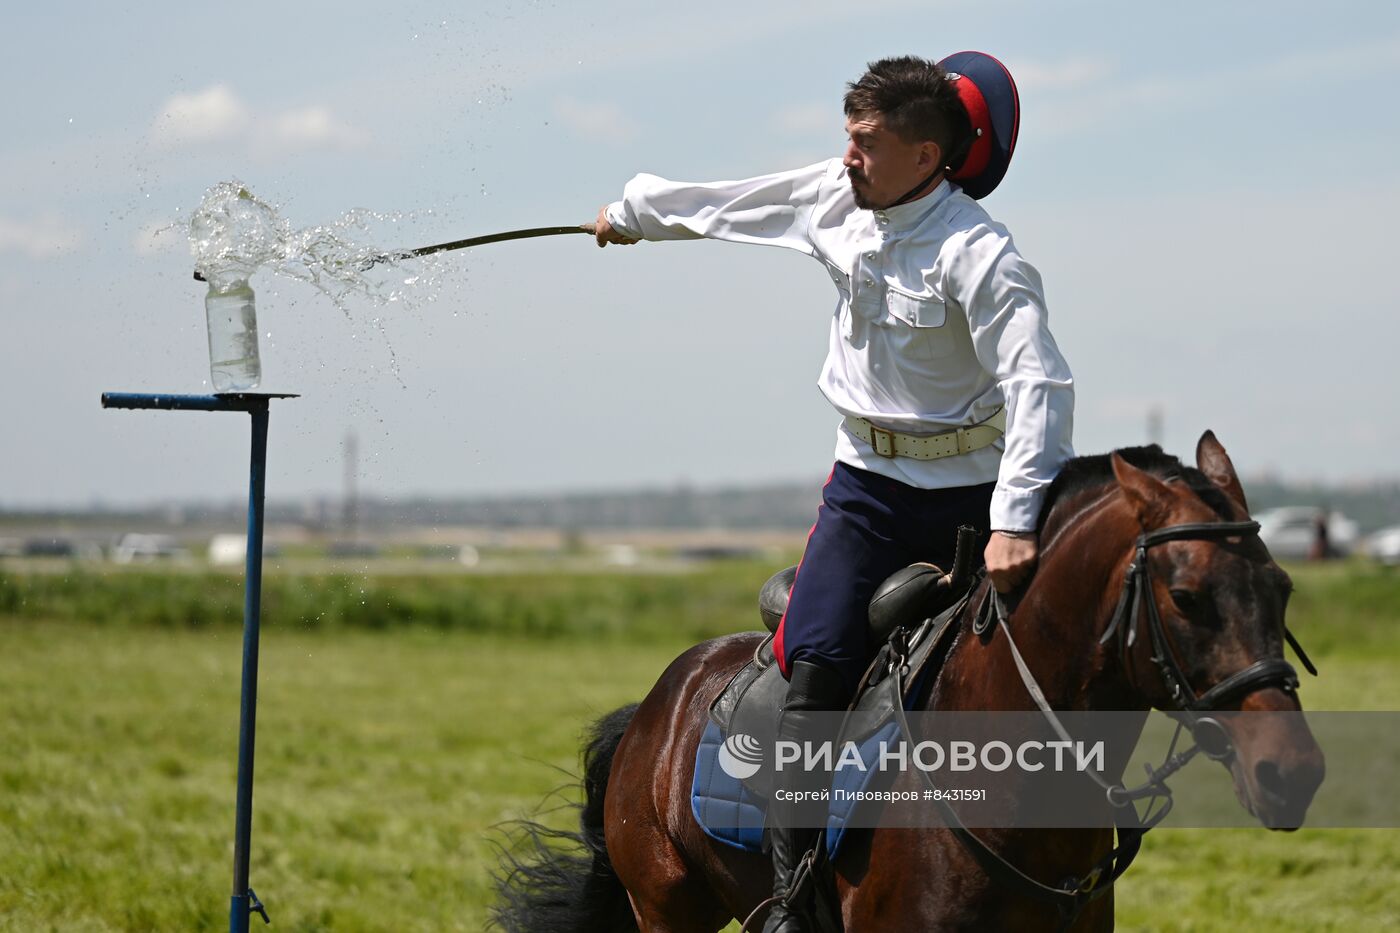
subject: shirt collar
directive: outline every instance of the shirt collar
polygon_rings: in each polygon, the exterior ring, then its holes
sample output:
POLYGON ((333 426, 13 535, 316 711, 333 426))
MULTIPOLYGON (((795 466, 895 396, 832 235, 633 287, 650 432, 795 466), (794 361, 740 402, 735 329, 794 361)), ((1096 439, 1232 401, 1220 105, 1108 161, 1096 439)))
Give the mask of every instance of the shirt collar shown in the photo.
POLYGON ((872 211, 876 225, 894 232, 905 232, 917 226, 953 192, 952 184, 945 177, 927 193, 917 199, 886 209, 872 211))

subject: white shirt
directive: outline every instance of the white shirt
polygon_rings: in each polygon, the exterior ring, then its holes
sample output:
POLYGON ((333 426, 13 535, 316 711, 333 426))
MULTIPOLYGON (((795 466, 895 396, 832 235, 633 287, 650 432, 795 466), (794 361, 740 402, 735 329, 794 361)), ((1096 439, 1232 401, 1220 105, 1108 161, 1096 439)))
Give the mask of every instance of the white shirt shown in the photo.
POLYGON ((1071 374, 1049 331, 1040 275, 1017 251, 1008 232, 959 188, 944 181, 919 199, 877 212, 857 208, 841 160, 832 160, 804 168, 736 181, 680 183, 641 173, 625 186, 623 199, 607 207, 608 222, 626 236, 655 241, 700 238, 787 247, 821 261, 840 296, 832 315, 828 356, 818 386, 839 413, 867 418, 883 428, 918 434, 943 432, 982 421, 1006 405, 1006 436, 987 448, 937 460, 883 457, 841 426, 837 433, 837 460, 924 489, 997 482, 989 515, 992 529, 1034 531, 1046 488, 1072 452, 1073 383, 1071 374))

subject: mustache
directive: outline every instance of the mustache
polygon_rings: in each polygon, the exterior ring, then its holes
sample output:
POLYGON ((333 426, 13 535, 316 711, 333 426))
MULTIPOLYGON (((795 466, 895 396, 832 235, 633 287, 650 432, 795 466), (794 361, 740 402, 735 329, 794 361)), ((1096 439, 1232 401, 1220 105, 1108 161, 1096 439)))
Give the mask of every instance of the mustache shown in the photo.
POLYGON ((848 175, 849 179, 852 183, 859 182, 864 183, 868 181, 861 171, 854 169, 848 169, 848 175))

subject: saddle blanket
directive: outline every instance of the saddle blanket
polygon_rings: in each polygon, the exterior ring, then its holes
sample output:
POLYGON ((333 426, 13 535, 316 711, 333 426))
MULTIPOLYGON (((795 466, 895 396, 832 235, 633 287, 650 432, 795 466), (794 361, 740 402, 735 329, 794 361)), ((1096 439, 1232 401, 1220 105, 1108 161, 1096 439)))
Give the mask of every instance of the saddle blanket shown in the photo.
MULTIPOLYGON (((771 785, 745 757, 726 747, 726 731, 733 734, 740 753, 768 719, 775 720, 786 686, 770 656, 766 664, 755 659, 739 671, 714 704, 697 750, 691 789, 692 813, 706 834, 727 845, 753 852, 761 851, 767 800, 763 792, 771 785)), ((864 807, 876 809, 882 804, 874 794, 861 799, 863 793, 884 789, 883 784, 892 777, 877 766, 881 746, 895 741, 900 729, 892 711, 898 706, 908 708, 919 692, 919 687, 937 673, 936 651, 954 631, 972 597, 972 591, 919 629, 908 644, 908 684, 900 676, 871 674, 892 669, 886 645, 867 674, 867 689, 856 699, 853 718, 848 718, 837 747, 846 748, 846 739, 854 744, 864 767, 837 768, 833 776, 824 839, 829 857, 835 858, 855 816, 864 807)), ((862 818, 862 825, 874 825, 862 818)))
MULTIPOLYGON (((711 721, 706 726, 697 753, 691 796, 693 815, 706 834, 723 843, 751 852, 760 852, 767 800, 752 792, 740 779, 729 774, 720 763, 725 738, 718 725, 711 721)), ((868 770, 848 768, 837 771, 832 782, 832 799, 828 813, 825 838, 828 855, 835 859, 857 806, 869 805, 858 800, 858 792, 868 790, 870 784, 881 777, 880 769, 872 767, 878 756, 879 743, 892 741, 898 733, 898 725, 891 720, 856 746, 868 770)))

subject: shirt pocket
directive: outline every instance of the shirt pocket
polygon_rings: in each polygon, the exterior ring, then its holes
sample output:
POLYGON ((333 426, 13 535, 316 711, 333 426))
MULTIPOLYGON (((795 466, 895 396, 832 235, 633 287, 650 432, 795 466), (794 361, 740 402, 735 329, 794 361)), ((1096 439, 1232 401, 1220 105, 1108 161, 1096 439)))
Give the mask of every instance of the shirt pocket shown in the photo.
POLYGON ((946 357, 955 348, 951 329, 947 325, 947 304, 937 296, 923 297, 890 288, 886 296, 888 315, 886 323, 892 330, 893 341, 897 349, 915 359, 930 360, 946 357))

